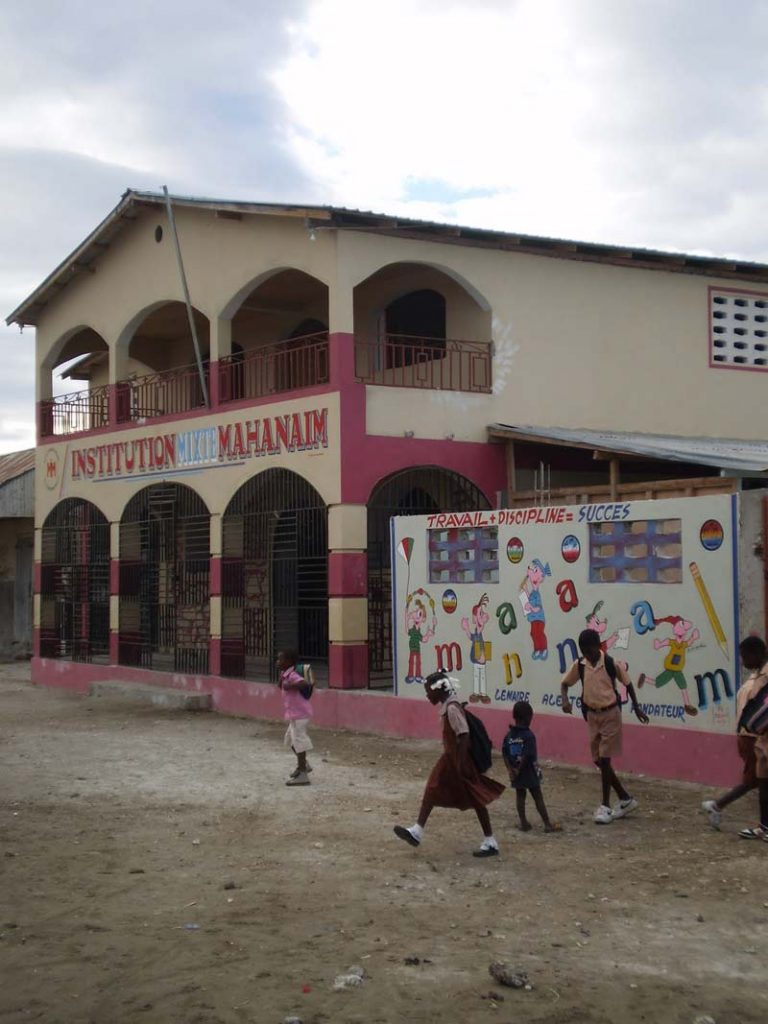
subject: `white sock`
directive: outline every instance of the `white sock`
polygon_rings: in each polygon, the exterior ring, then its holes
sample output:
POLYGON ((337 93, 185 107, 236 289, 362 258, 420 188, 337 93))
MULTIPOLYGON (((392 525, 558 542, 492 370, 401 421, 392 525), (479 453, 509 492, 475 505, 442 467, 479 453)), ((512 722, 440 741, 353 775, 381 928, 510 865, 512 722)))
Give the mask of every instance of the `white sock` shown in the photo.
POLYGON ((494 836, 489 836, 484 838, 481 848, 486 849, 492 848, 494 849, 498 849, 498 844, 494 836))
POLYGON ((423 837, 424 831, 423 827, 416 823, 408 829, 415 838, 421 841, 423 837))

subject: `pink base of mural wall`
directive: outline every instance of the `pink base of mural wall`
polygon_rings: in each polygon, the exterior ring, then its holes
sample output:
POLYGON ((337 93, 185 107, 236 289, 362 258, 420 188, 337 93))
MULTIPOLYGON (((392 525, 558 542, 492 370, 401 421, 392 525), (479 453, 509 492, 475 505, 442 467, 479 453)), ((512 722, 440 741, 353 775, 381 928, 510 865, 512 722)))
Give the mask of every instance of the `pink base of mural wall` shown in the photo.
MULTIPOLYGON (((741 777, 735 737, 631 724, 625 712, 624 754, 615 761, 618 770, 715 786, 733 786, 741 777)), ((35 684, 60 687, 85 695, 93 682, 108 680, 165 686, 192 692, 212 693, 214 708, 221 713, 275 720, 282 719, 282 696, 274 685, 218 677, 160 673, 117 665, 103 666, 36 658, 32 659, 32 679, 35 684)), ((436 711, 427 703, 369 691, 318 690, 313 698, 316 727, 334 729, 340 728, 404 738, 438 739, 440 731, 436 711)), ((584 765, 590 763, 585 724, 579 714, 571 718, 539 715, 534 722, 542 760, 584 765)), ((478 709, 498 750, 510 720, 509 710, 478 709)))

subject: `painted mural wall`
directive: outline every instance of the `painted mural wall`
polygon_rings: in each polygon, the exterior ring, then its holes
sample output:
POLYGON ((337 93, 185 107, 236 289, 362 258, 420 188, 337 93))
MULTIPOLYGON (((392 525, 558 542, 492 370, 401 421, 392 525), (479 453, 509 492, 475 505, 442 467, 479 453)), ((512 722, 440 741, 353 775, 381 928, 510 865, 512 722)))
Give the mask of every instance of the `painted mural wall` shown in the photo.
POLYGON ((626 665, 652 725, 726 734, 734 729, 734 696, 738 681, 737 499, 733 496, 708 497, 404 517, 392 519, 396 694, 423 700, 419 678, 441 667, 460 679, 462 700, 499 707, 528 699, 538 714, 560 714, 559 680, 578 655, 577 636, 586 627, 598 630, 604 650, 626 665))

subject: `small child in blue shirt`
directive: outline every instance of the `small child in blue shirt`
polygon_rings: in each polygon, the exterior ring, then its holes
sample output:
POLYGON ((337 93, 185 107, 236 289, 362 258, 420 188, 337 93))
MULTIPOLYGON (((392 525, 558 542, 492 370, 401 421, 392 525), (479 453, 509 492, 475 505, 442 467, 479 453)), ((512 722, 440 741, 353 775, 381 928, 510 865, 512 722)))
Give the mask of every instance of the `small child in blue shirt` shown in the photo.
POLYGON ((519 827, 524 833, 533 829, 526 816, 526 796, 530 792, 544 825, 544 831, 549 833, 561 831, 561 825, 551 822, 542 794, 540 781, 541 775, 537 760, 537 749, 536 738, 530 727, 534 713, 531 705, 526 701, 517 701, 513 707, 513 723, 510 727, 502 745, 502 753, 509 775, 511 786, 516 792, 517 811, 520 819, 519 827))

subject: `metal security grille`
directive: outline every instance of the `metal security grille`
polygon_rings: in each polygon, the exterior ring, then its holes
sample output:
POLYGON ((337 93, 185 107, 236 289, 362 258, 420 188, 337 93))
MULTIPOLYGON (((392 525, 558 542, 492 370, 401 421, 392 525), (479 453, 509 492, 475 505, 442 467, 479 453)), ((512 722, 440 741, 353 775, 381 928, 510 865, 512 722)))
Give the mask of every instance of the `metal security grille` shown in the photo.
POLYGON ((190 673, 207 673, 210 632, 210 516, 201 498, 190 489, 178 484, 157 484, 142 490, 127 505, 120 524, 120 579, 119 664, 190 673))
POLYGON ((109 662, 110 526, 104 515, 92 504, 81 499, 66 499, 58 504, 47 517, 42 529, 40 656, 86 662, 109 662))
POLYGON ((319 669, 316 673, 321 679, 327 664, 328 628, 327 539, 327 508, 314 488, 298 475, 283 469, 268 469, 249 480, 234 496, 223 518, 222 597, 222 674, 242 678, 274 678, 274 662, 279 649, 291 648, 319 669))
POLYGON ((390 529, 390 517, 406 515, 425 515, 443 511, 469 511, 491 507, 485 495, 470 481, 454 472, 434 467, 414 467, 396 474, 379 484, 372 494, 368 507, 368 626, 370 688, 386 688, 392 686, 392 615, 390 529))

